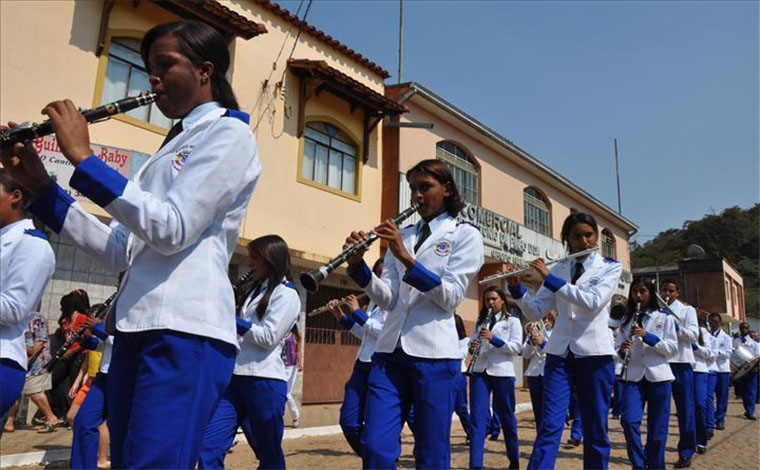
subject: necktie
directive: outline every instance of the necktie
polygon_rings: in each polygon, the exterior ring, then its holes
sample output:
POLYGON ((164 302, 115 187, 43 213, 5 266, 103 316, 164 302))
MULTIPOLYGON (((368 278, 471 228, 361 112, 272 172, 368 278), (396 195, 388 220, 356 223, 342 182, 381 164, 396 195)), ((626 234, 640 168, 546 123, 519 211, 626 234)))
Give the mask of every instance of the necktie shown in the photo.
POLYGON ((575 284, 577 280, 581 277, 585 270, 585 269, 582 262, 576 262, 573 269, 573 272, 571 280, 571 284, 575 284))
POLYGON ((159 146, 159 150, 169 142, 180 133, 181 133, 183 129, 182 120, 180 120, 170 129, 160 147, 159 146))
POLYGON ((418 239, 414 247, 415 254, 419 248, 430 235, 431 233, 430 228, 428 223, 423 222, 420 232, 418 236, 418 239))

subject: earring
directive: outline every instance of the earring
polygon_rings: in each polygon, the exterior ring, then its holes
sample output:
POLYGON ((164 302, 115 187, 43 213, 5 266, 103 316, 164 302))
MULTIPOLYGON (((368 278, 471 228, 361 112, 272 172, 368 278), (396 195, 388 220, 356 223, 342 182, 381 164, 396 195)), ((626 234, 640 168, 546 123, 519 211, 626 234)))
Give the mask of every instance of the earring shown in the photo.
POLYGON ((208 82, 208 77, 204 76, 202 77, 201 78, 201 85, 206 85, 208 82))

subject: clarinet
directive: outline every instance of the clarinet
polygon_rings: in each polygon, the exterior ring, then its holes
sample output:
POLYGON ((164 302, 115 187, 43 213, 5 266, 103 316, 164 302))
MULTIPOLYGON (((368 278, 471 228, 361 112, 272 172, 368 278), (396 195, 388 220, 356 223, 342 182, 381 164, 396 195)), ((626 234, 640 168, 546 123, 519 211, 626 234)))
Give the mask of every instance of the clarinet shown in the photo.
POLYGON ((238 301, 242 302, 244 300, 240 298, 242 292, 242 288, 250 281, 254 274, 253 270, 250 270, 233 283, 232 285, 236 306, 236 314, 239 314, 240 305, 237 305, 238 301))
MULTIPOLYGON (((634 338, 631 332, 634 326, 634 325, 638 325, 642 311, 641 308, 641 303, 637 302, 635 305, 635 309, 633 313, 633 317, 629 331, 628 338, 631 342, 634 338)), ((627 374, 629 366, 631 354, 632 343, 626 351, 622 368, 621 373, 621 377, 623 381, 627 381, 627 374)))
MULTIPOLYGON (((49 371, 51 371, 54 365, 66 354, 73 344, 83 339, 85 335, 84 334, 89 327, 83 324, 76 332, 73 336, 72 336, 58 349, 53 357, 44 367, 49 371)), ((101 304, 92 309, 87 315, 95 319, 103 319, 110 311, 110 307, 119 292, 118 289, 114 293, 101 304)), ((32 361, 30 360, 30 365, 32 361)))
MULTIPOLYGON (((135 108, 151 104, 157 99, 157 94, 149 91, 145 91, 134 97, 129 97, 109 103, 103 105, 99 107, 82 111, 81 113, 88 123, 92 123, 107 119, 114 115, 127 112, 135 108)), ((7 149, 12 147, 17 143, 21 143, 54 133, 55 129, 49 119, 39 124, 24 123, 12 129, 0 133, 0 149, 7 149)))
MULTIPOLYGON (((475 364, 479 357, 481 351, 483 347, 482 342, 478 347, 473 353, 469 364, 467 369, 464 373, 465 375, 470 376, 472 375, 475 364)), ((481 328, 488 328, 494 318, 495 314, 490 307, 485 318, 485 322, 481 328)))

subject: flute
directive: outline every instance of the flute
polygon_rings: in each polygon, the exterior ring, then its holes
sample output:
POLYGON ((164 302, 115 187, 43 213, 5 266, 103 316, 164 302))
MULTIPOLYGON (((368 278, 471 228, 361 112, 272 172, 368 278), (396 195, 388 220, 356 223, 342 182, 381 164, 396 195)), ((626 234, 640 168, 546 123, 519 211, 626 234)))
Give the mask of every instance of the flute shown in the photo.
MULTIPOLYGON (((521 275, 533 270, 532 266, 520 269, 493 274, 493 275, 486 277, 479 281, 479 284, 484 284, 499 279, 521 275)), ((598 246, 589 249, 574 253, 559 259, 546 263, 547 266, 553 265, 566 260, 585 256, 599 250, 598 246)))

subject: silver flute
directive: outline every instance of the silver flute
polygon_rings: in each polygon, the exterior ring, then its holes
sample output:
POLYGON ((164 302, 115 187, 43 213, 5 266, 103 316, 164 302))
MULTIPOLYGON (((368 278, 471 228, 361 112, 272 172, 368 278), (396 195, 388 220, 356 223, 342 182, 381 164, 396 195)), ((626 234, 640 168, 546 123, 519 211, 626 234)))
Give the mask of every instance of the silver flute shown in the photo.
MULTIPOLYGON (((533 270, 532 266, 525 268, 497 273, 479 280, 479 284, 484 284, 499 279, 521 275, 533 270)), ((547 266, 553 265, 566 260, 585 256, 599 250, 599 247, 594 247, 589 249, 574 253, 559 259, 546 263, 547 266)))

